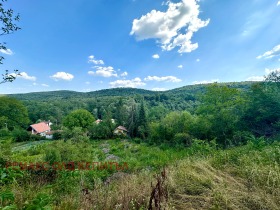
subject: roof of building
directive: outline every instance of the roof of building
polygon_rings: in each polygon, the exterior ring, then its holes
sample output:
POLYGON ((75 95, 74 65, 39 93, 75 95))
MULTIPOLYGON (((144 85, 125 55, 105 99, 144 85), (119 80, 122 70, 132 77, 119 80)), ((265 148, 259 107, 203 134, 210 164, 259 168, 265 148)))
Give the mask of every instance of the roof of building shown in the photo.
POLYGON ((125 127, 121 126, 118 126, 117 129, 127 131, 128 133, 128 131, 125 127))
POLYGON ((40 123, 29 125, 38 133, 40 133, 51 130, 51 129, 48 125, 48 124, 44 122, 40 122, 40 123))

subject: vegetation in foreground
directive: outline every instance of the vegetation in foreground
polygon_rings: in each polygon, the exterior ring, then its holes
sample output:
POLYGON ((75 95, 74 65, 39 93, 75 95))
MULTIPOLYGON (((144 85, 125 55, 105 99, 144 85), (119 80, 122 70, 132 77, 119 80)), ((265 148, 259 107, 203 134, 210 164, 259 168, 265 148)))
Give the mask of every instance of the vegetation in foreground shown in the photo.
POLYGON ((1 147, 2 155, 8 157, 9 161, 23 162, 66 161, 74 160, 79 161, 100 162, 113 161, 124 162, 128 163, 128 169, 116 171, 107 169, 103 170, 63 170, 59 171, 53 170, 19 170, 18 167, 1 168, 1 209, 148 209, 151 193, 156 183, 155 175, 160 173, 165 167, 166 173, 166 179, 163 186, 169 196, 167 200, 161 199, 160 205, 168 209, 278 209, 280 202, 280 142, 268 143, 262 138, 255 138, 251 137, 246 145, 225 150, 217 149, 215 142, 207 143, 196 139, 190 148, 181 149, 150 146, 143 143, 140 144, 126 140, 110 140, 95 142, 87 142, 81 143, 58 141, 51 141, 15 152, 11 152, 11 144, 2 142, 1 147))

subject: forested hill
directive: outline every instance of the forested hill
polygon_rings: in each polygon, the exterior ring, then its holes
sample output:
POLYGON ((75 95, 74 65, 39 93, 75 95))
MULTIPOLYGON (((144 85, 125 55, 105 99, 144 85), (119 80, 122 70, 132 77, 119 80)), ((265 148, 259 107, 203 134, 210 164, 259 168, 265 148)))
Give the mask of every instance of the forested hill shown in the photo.
MULTIPOLYGON (((143 98, 144 99, 149 119, 154 120, 159 120, 171 111, 188 111, 193 114, 200 103, 199 96, 207 89, 205 88, 211 84, 202 85, 191 85, 166 91, 154 91, 132 88, 123 88, 107 89, 84 93, 85 92, 65 91, 66 90, 60 91, 40 92, 21 94, 11 94, 10 97, 14 97, 22 101, 27 108, 31 122, 35 122, 39 119, 56 121, 61 124, 63 118, 72 111, 78 109, 85 109, 91 112, 94 116, 96 118, 102 119, 107 113, 111 113, 112 117, 116 117, 117 110, 121 107, 120 103, 124 105, 126 116, 134 103, 137 108, 143 98)), ((225 83, 221 84, 233 88, 237 88, 243 91, 248 91, 253 82, 237 82, 235 83, 225 83)))
MULTIPOLYGON (((162 95, 162 94, 171 96, 178 95, 182 96, 182 94, 185 95, 185 94, 194 96, 205 91, 205 88, 210 84, 199 84, 197 85, 189 85, 174 89, 165 91, 154 91, 142 89, 134 88, 118 88, 106 89, 89 92, 80 92, 64 90, 56 91, 40 92, 36 92, 20 94, 12 94, 8 95, 16 98, 20 100, 54 100, 58 99, 85 98, 99 97, 110 96, 132 96, 139 95, 148 97, 154 95, 162 95)), ((247 91, 249 89, 253 82, 231 82, 229 83, 219 83, 229 87, 236 88, 247 91)))

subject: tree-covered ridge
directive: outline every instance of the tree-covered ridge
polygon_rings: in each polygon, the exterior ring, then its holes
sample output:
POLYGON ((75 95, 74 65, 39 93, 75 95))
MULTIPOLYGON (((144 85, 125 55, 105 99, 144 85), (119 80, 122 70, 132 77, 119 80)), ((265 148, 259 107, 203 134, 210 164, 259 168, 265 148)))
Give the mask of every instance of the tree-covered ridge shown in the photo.
MULTIPOLYGON (((78 98, 76 97, 83 98, 94 97, 117 96, 129 96, 140 95, 145 96, 154 95, 159 95, 166 94, 164 95, 185 94, 195 94, 204 92, 206 87, 211 84, 199 84, 197 85, 189 85, 174 89, 165 91, 154 91, 142 89, 134 88, 118 88, 106 89, 89 92, 80 92, 64 90, 56 91, 37 92, 18 94, 9 94, 9 96, 14 97, 20 100, 46 100, 63 99, 78 98)), ((256 82, 231 82, 229 83, 220 83, 232 88, 238 88, 244 90, 248 90, 252 84, 256 82)))

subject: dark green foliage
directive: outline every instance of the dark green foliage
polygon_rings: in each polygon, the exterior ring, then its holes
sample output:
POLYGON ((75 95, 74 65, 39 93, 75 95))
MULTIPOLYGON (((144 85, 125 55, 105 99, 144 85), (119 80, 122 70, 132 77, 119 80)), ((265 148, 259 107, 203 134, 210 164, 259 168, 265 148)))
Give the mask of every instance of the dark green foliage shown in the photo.
POLYGON ((173 139, 174 143, 174 144, 178 145, 187 146, 185 147, 190 147, 192 143, 192 138, 189 134, 183 133, 178 133, 176 134, 175 135, 173 139))
POLYGON ((63 123, 63 125, 70 129, 72 129, 75 127, 80 127, 84 129, 84 130, 91 126, 95 120, 92 114, 86 110, 82 109, 79 109, 72 112, 64 118, 63 123))
POLYGON ((279 89, 274 87, 274 84, 257 84, 252 86, 252 90, 247 96, 249 100, 247 106, 246 112, 243 116, 243 126, 255 135, 260 136, 265 136, 269 137, 277 134, 280 130, 280 102, 279 89))
POLYGON ((17 100, 17 99, 6 97, 1 97, 0 95, 0 108, 1 106, 0 113, 0 126, 3 128, 7 127, 10 130, 16 127, 21 127, 26 129, 28 125, 29 121, 27 109, 23 104, 22 102, 17 100))
POLYGON ((149 133, 148 123, 147 119, 146 112, 144 105, 144 101, 141 101, 141 104, 139 110, 137 124, 137 136, 142 138, 143 139, 147 138, 149 133))
POLYGON ((62 139, 62 132, 54 132, 53 135, 53 140, 57 140, 62 139))
MULTIPOLYGON (((31 137, 31 134, 27 131, 23 129, 19 128, 17 128, 12 131, 12 135, 14 139, 14 141, 19 142, 29 141, 31 137)), ((35 136, 34 138, 36 138, 35 136)))
POLYGON ((240 121, 240 117, 244 111, 245 100, 242 96, 240 91, 223 85, 213 84, 215 85, 208 86, 206 93, 202 97, 201 101, 202 101, 201 105, 198 108, 197 113, 205 118, 210 124, 209 136, 211 140, 212 139, 216 138, 218 143, 225 147, 231 144, 231 140, 234 133, 237 129, 240 121))

